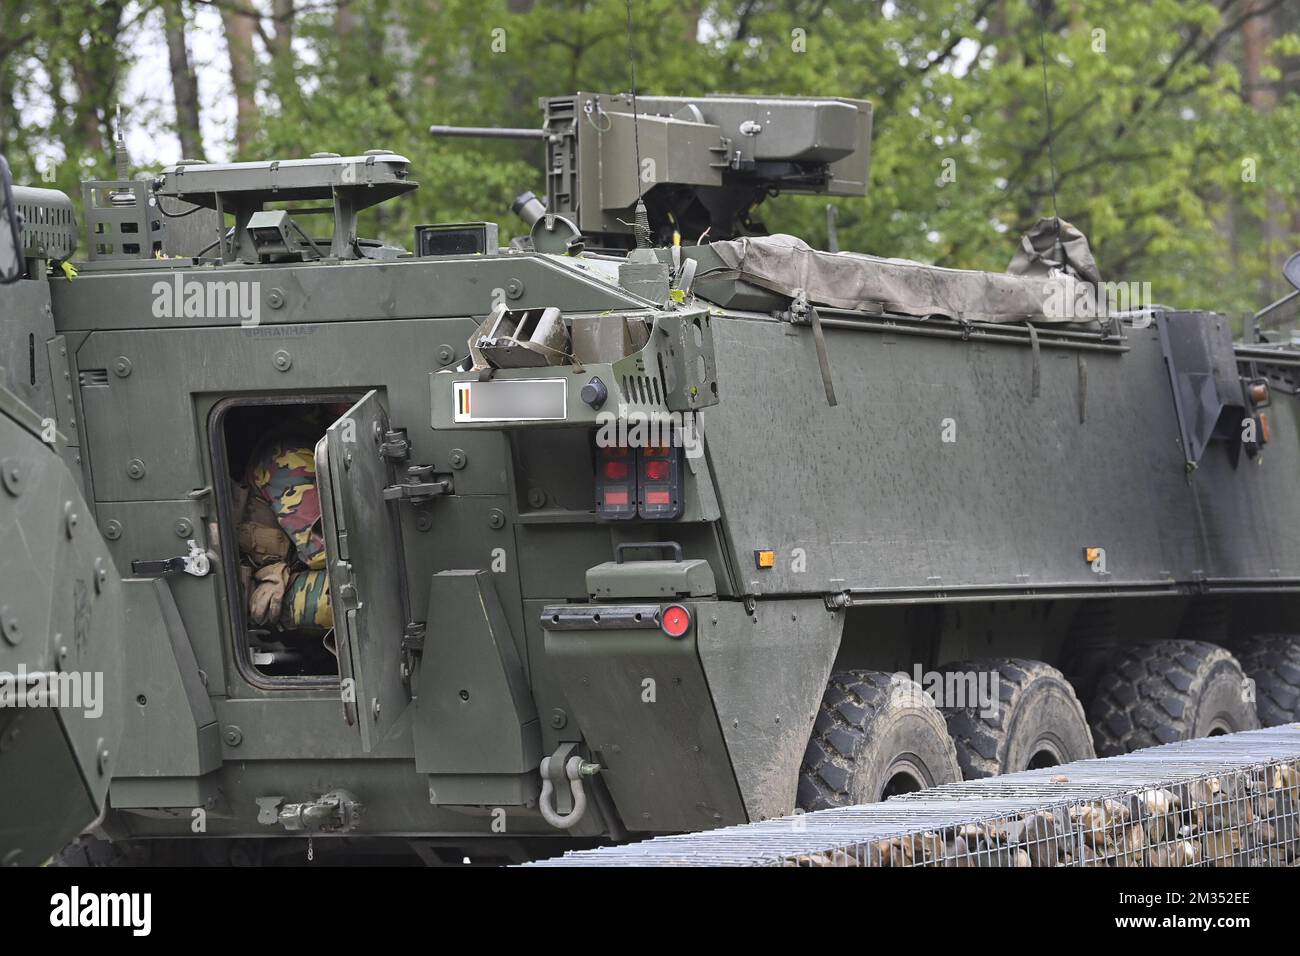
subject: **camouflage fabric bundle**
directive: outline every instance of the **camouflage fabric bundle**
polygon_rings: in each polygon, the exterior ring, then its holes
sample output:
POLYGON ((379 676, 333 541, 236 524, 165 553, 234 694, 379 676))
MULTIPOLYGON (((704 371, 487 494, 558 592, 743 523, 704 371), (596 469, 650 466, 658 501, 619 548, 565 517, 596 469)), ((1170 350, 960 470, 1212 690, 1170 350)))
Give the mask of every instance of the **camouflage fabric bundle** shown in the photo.
POLYGON ((243 511, 243 519, 238 526, 238 541, 241 552, 256 567, 262 567, 270 563, 287 561, 293 543, 278 523, 271 507, 260 496, 247 496, 247 502, 243 511))
POLYGON ((287 629, 314 630, 327 630, 333 626, 332 608, 330 603, 328 573, 322 569, 308 569, 291 575, 280 613, 280 626, 287 629))
POLYGON ((333 626, 319 496, 312 444, 306 440, 282 438, 267 443, 252 457, 248 471, 248 500, 239 529, 240 550, 255 568, 247 587, 250 623, 287 630, 327 630, 333 626))
POLYGON ((287 630, 327 630, 333 626, 332 609, 330 605, 328 575, 324 569, 309 569, 290 572, 288 565, 283 562, 274 562, 254 571, 245 586, 248 594, 250 624, 287 630))
POLYGON ((298 561, 312 569, 325 568, 325 545, 322 531, 321 514, 312 441, 281 437, 265 445, 253 456, 248 475, 248 484, 252 495, 259 498, 270 506, 279 525, 292 540, 298 561))

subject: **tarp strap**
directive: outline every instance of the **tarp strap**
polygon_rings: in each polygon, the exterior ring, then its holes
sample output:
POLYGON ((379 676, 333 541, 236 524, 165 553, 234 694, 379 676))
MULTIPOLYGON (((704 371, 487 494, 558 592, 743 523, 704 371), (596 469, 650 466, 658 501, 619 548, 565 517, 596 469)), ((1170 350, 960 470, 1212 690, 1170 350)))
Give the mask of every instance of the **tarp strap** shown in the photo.
POLYGON ((1031 399, 1036 399, 1040 396, 1041 388, 1041 378, 1040 345, 1037 331, 1032 322, 1026 322, 1031 345, 1032 359, 1031 388, 1031 399))
POLYGON ((821 322, 819 313, 815 306, 809 304, 808 308, 809 316, 813 329, 816 348, 822 381, 824 387, 828 405, 833 407, 837 405, 837 401, 833 386, 831 370, 821 322))
POLYGON ((1079 424, 1085 423, 1086 417, 1087 382, 1087 364, 1081 352, 1077 357, 1078 373, 1079 403, 1079 424))

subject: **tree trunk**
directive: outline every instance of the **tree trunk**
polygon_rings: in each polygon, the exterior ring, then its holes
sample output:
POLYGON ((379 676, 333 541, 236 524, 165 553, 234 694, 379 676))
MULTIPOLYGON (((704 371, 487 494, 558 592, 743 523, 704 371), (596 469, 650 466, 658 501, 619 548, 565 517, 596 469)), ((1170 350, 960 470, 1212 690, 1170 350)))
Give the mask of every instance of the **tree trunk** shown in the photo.
POLYGON ((251 11, 237 10, 222 5, 221 12, 227 43, 232 84, 236 99, 236 150, 241 155, 248 149, 260 125, 259 109, 255 98, 257 83, 257 67, 253 43, 255 30, 254 15, 251 11))
POLYGON ((351 7, 351 0, 339 0, 335 18, 335 32, 340 37, 346 37, 353 33, 357 24, 357 18, 351 7))
POLYGON ((68 60, 78 99, 73 103, 74 125, 79 142, 86 152, 101 160, 110 159, 107 116, 113 115, 121 69, 117 46, 122 23, 123 3, 119 0, 93 4, 88 1, 72 10, 85 24, 90 39, 79 55, 68 60))
POLYGON ((294 0, 272 0, 272 15, 274 23, 274 32, 270 38, 270 53, 274 61, 288 65, 292 64, 292 43, 295 11, 294 0))
POLYGON ((691 0, 691 2, 683 3, 684 25, 681 39, 684 44, 692 46, 698 43, 699 28, 700 22, 704 15, 704 0, 691 0))
MULTIPOLYGON (((1260 234, 1267 271, 1261 278, 1261 296, 1265 302, 1272 301, 1281 293, 1280 268, 1290 250, 1286 246, 1287 214, 1285 204, 1273 182, 1270 170, 1259 169, 1257 182, 1265 191, 1265 213, 1260 226, 1260 234)), ((1273 38, 1271 18, 1268 14, 1248 18, 1242 25, 1243 77, 1247 102, 1258 113, 1270 113, 1276 105, 1276 90, 1264 77, 1264 71, 1269 65, 1268 47, 1273 38)), ((1246 0, 1243 13, 1252 13, 1264 7, 1264 0, 1246 0)))
POLYGON ((176 116, 176 128, 181 146, 181 158, 201 159, 204 154, 200 122, 200 108, 197 82, 190 60, 185 37, 187 17, 181 0, 167 0, 163 8, 170 69, 176 116))

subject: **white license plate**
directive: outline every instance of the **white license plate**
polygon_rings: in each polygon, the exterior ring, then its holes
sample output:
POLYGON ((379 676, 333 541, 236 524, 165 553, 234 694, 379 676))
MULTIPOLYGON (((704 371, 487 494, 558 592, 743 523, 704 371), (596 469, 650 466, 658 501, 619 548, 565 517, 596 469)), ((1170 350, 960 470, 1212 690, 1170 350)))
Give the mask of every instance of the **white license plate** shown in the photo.
POLYGON ((495 422, 562 421, 566 419, 567 387, 564 379, 520 379, 454 382, 454 423, 495 422))

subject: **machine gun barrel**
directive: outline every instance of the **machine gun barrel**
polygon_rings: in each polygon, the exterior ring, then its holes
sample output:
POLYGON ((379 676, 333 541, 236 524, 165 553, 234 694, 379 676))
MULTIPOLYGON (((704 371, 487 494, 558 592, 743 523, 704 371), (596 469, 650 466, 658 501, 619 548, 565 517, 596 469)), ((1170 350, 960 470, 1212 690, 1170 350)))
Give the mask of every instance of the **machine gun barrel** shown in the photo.
POLYGON ((548 134, 546 129, 486 127, 469 127, 442 125, 434 125, 429 128, 429 133, 434 136, 499 139, 544 139, 548 134))

